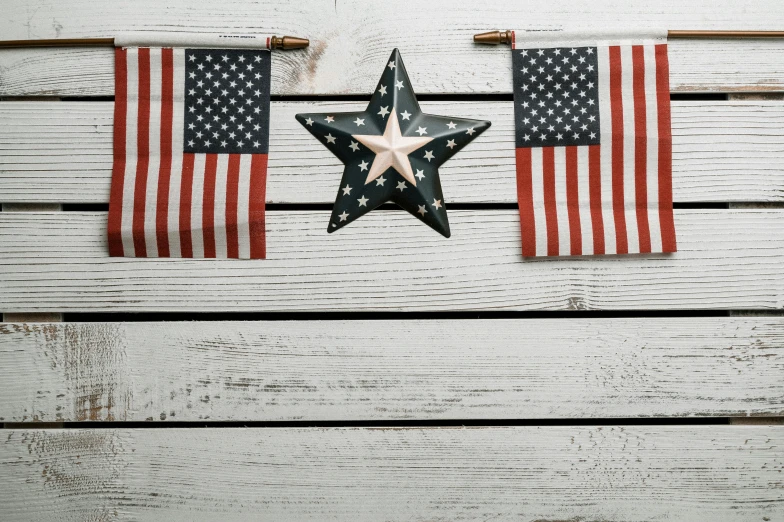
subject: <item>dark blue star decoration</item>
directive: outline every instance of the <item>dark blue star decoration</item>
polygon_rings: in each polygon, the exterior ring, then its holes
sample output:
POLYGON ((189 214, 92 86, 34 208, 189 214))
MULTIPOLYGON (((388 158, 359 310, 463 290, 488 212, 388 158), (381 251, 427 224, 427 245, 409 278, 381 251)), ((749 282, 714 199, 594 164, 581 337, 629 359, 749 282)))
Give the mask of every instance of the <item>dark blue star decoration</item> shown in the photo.
POLYGON ((491 126, 487 121, 422 114, 399 52, 396 48, 392 53, 365 112, 347 113, 299 114, 296 119, 346 165, 328 228, 331 233, 387 202, 394 202, 446 237, 451 236, 438 171, 438 167, 491 126))

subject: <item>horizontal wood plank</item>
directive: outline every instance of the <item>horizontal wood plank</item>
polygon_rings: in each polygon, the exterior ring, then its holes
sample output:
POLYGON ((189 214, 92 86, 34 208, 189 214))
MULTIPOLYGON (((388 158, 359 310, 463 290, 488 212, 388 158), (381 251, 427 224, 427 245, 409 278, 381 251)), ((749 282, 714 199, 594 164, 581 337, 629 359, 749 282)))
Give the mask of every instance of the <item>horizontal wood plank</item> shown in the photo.
POLYGON ((328 211, 276 211, 267 213, 267 261, 109 258, 106 243, 106 214, 77 212, 0 214, 0 310, 7 312, 40 311, 350 311, 614 309, 781 309, 784 304, 784 210, 743 210, 676 210, 679 253, 669 255, 585 257, 553 259, 521 257, 518 213, 514 210, 450 211, 452 239, 444 239, 403 211, 375 211, 335 234, 327 234, 328 211))
MULTIPOLYGON (((0 130, 0 201, 13 202, 108 203, 111 177, 113 102, 10 102, 0 104, 0 120, 6 123, 0 130)), ((673 102, 673 191, 675 202, 752 201, 784 201, 784 104, 780 101, 673 102)), ((331 112, 363 110, 364 102, 274 102, 272 106, 270 155, 267 198, 268 203, 326 203, 334 201, 343 165, 294 120, 297 112, 331 112)), ((427 102, 422 104, 424 111, 492 120, 493 126, 440 170, 443 188, 449 202, 466 203, 515 203, 516 199, 512 102, 485 101, 481 102, 427 102)))
MULTIPOLYGON (((273 94, 366 94, 373 89, 392 48, 399 47, 418 93, 511 93, 511 63, 508 46, 489 47, 472 44, 473 33, 499 28, 541 30, 597 30, 618 28, 703 29, 781 29, 775 24, 784 18, 782 3, 775 0, 757 1, 752 8, 731 0, 661 1, 652 9, 650 3, 640 0, 619 3, 611 0, 600 0, 580 4, 538 1, 517 4, 498 0, 484 1, 480 10, 469 0, 441 0, 413 5, 403 0, 387 1, 371 7, 360 0, 341 1, 255 2, 231 0, 217 4, 180 1, 163 4, 150 0, 135 2, 132 11, 122 4, 106 3, 98 5, 87 0, 52 3, 6 0, 0 30, 4 39, 113 36, 124 31, 162 31, 234 34, 294 34, 312 39, 309 50, 274 54, 273 67, 273 94)), ((780 58, 784 48, 782 40, 675 40, 670 43, 671 87, 674 91, 784 91, 784 63, 780 58)), ((0 96, 48 95, 71 96, 104 96, 114 94, 111 49, 19 49, 0 51, 0 96)))
POLYGON ((95 421, 294 421, 577 418, 784 415, 784 317, 687 318, 309 321, 25 324, 0 324, 0 422, 95 421))
POLYGON ((784 495, 781 484, 784 426, 601 426, 597 427, 522 427, 454 428, 194 429, 6 430, 0 442, 0 511, 7 520, 180 520, 272 521, 557 520, 648 521, 652 520, 721 521, 779 520, 784 514, 784 495))

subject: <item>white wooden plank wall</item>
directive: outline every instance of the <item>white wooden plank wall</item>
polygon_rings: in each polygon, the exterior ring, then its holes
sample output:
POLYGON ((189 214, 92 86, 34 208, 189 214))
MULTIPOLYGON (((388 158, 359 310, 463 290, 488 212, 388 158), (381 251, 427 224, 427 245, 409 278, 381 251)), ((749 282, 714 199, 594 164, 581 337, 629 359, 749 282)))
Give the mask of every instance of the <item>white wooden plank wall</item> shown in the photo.
POLYGON ((7 430, 0 444, 0 461, 7 471, 0 499, 10 520, 227 520, 279 521, 542 520, 598 520, 639 521, 664 520, 748 522, 781 519, 782 457, 771 449, 784 446, 784 429, 766 426, 655 426, 549 427, 519 427, 415 429, 324 428, 318 429, 192 429, 7 430))
MULTIPOLYGON (((784 108, 784 100, 758 101, 701 101, 673 103, 673 200, 680 203, 784 201, 784 108)), ((0 198, 6 202, 108 203, 111 175, 113 102, 9 102, 0 106, 0 156, 0 198)), ((516 203, 516 188, 514 164, 512 104, 507 101, 483 101, 439 102, 422 102, 423 110, 439 114, 490 119, 492 127, 439 170, 447 203, 516 203)), ((273 102, 267 197, 268 203, 332 203, 337 191, 335 183, 342 173, 342 164, 295 121, 294 114, 301 112, 334 112, 363 110, 364 102, 273 102)))
MULTIPOLYGON (((273 61, 273 94, 367 94, 377 85, 379 63, 383 64, 393 47, 400 48, 417 93, 511 93, 511 62, 507 47, 476 47, 470 38, 474 33, 497 28, 546 30, 630 28, 687 29, 779 29, 784 16, 784 4, 775 0, 762 0, 749 4, 728 0, 667 0, 656 2, 597 0, 581 5, 565 2, 532 1, 517 4, 499 0, 484 1, 481 5, 465 0, 435 0, 413 6, 400 0, 380 3, 370 8, 361 0, 339 1, 258 2, 232 0, 213 4, 184 0, 165 2, 145 0, 126 5, 100 4, 86 0, 71 0, 42 7, 24 0, 6 0, 7 14, 0 22, 0 33, 7 39, 104 36, 112 36, 123 31, 192 31, 227 34, 270 33, 308 36, 313 42, 308 52, 278 53, 273 61)), ((672 89, 680 92, 781 91, 784 86, 784 61, 773 58, 784 49, 784 42, 773 40, 740 41, 674 41, 671 45, 672 89)), ((113 94, 112 51, 72 49, 59 51, 23 50, 1 53, 0 70, 4 72, 0 90, 7 95, 107 96, 113 94)))
POLYGON ((784 323, 783 317, 681 317, 618 319, 591 318, 555 319, 303 321, 32 324, 0 324, 0 353, 6 385, 0 389, 0 422, 45 421, 327 421, 339 419, 350 421, 573 418, 779 415, 784 413, 784 323))
POLYGON ((261 261, 109 258, 106 245, 106 212, 0 214, 0 298, 8 311, 115 311, 266 312, 522 310, 630 310, 781 309, 784 302, 784 212, 780 209, 710 210, 680 210, 675 213, 680 249, 675 255, 625 256, 521 259, 517 210, 450 210, 451 239, 441 238, 402 211, 375 211, 335 235, 326 233, 329 211, 279 211, 267 213, 267 260, 261 261))
POLYGON ((511 63, 508 47, 475 47, 470 35, 490 29, 784 29, 784 3, 773 0, 744 3, 731 0, 544 2, 441 0, 424 3, 303 0, 298 2, 143 0, 128 4, 87 1, 4 0, 0 20, 0 39, 114 36, 123 30, 287 34, 311 38, 309 50, 274 54, 268 202, 289 206, 267 211, 268 261, 108 259, 105 233, 111 164, 113 65, 111 49, 60 48, 0 50, 0 314, 0 473, 0 520, 107 520, 434 521, 439 520, 784 521, 784 378, 784 98, 784 39, 671 41, 671 92, 698 96, 673 101, 673 185, 679 252, 672 255, 521 259, 512 142, 511 63), (327 206, 334 198, 342 166, 292 118, 298 112, 358 110, 366 102, 341 99, 346 94, 368 96, 392 47, 399 47, 425 111, 492 120, 492 128, 440 169, 448 205, 453 237, 445 240, 399 210, 376 211, 336 235, 326 234, 327 206))

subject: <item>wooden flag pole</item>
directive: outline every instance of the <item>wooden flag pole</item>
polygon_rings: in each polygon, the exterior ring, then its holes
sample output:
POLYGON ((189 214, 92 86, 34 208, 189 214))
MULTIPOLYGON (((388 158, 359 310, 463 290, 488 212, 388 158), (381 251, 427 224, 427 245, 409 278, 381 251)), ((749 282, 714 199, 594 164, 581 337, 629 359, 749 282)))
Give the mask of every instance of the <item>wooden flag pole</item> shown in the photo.
MULTIPOLYGON (((729 31, 707 30, 669 30, 667 33, 668 37, 673 39, 708 38, 718 39, 723 38, 784 38, 784 31, 729 31)), ((504 31, 492 31, 473 35, 474 41, 476 43, 496 45, 501 44, 512 44, 512 30, 504 31)))
MULTIPOLYGON (((53 47, 115 47, 115 38, 73 38, 71 39, 49 39, 27 40, 14 40, 0 41, 0 49, 5 48, 53 47)), ((269 48, 285 50, 305 48, 309 46, 309 40, 302 38, 290 36, 277 37, 272 35, 269 39, 269 48)))

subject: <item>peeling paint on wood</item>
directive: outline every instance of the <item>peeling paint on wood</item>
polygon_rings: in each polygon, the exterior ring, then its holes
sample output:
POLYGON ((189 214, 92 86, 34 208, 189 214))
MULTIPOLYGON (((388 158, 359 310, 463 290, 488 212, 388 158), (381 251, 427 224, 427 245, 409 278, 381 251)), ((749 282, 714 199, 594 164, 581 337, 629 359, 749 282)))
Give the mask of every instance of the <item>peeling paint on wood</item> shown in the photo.
POLYGON ((9 431, 0 443, 0 509, 8 520, 179 520, 329 521, 602 520, 635 522, 657 520, 744 522, 784 517, 782 482, 784 427, 758 426, 605 426, 601 427, 553 427, 414 429, 260 429, 54 430, 9 431))
POLYGON ((489 320, 101 323, 36 325, 0 324, 0 393, 0 418, 7 422, 44 421, 158 421, 242 421, 560 418, 784 415, 784 317, 755 318, 690 318, 489 320))

